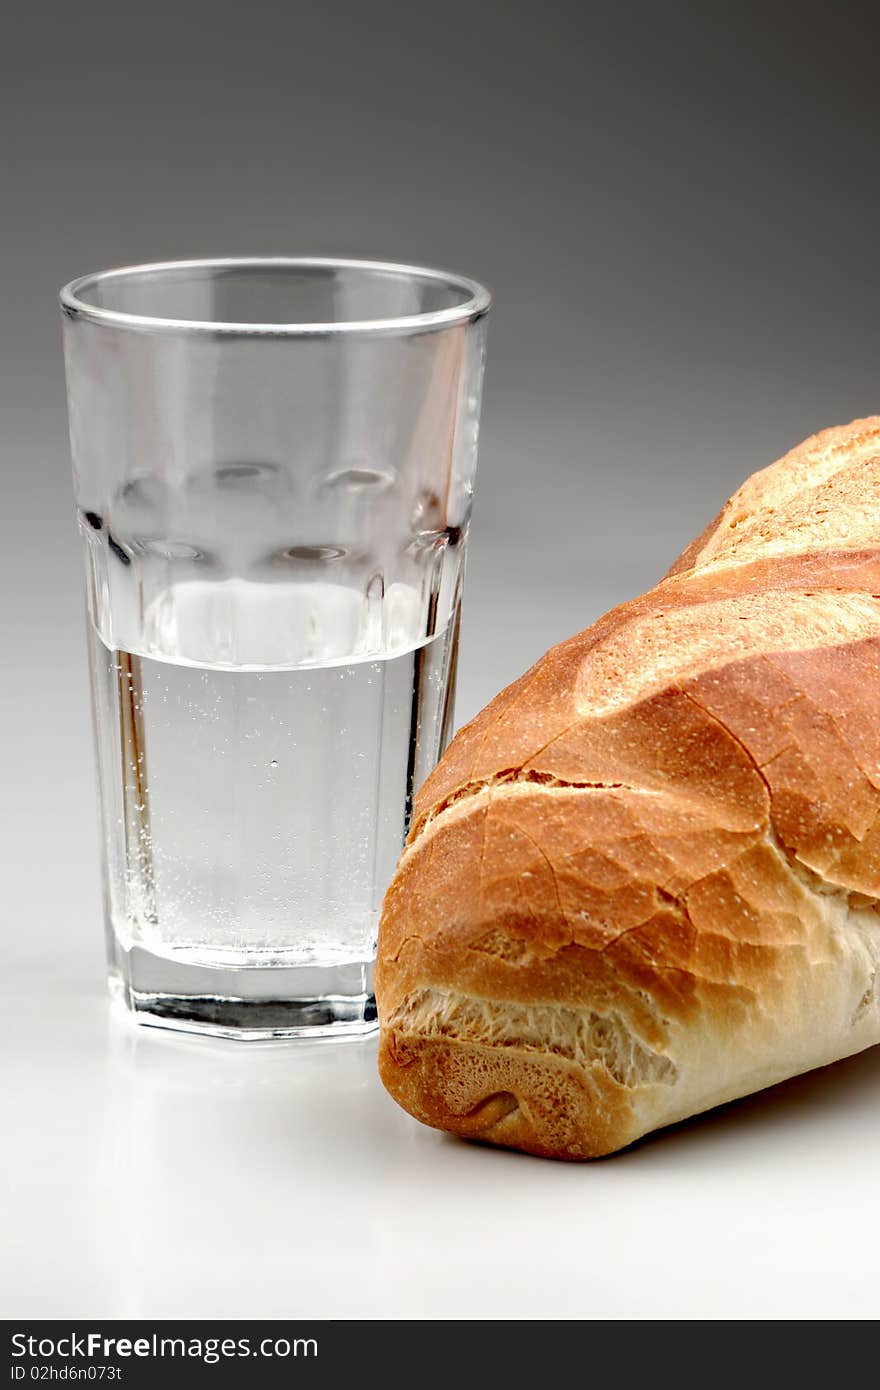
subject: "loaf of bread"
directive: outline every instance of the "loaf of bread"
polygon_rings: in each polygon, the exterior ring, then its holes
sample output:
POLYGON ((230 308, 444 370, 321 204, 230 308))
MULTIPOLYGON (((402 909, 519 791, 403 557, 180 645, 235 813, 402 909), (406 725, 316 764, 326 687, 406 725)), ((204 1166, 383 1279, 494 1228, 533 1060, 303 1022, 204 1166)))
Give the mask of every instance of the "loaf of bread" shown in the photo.
POLYGON ((822 432, 748 480, 658 586, 552 650, 459 733, 417 797, 412 830, 383 907, 377 973, 381 1076, 392 1097, 428 1126, 541 1155, 578 1159, 608 1154, 652 1130, 880 1043, 880 416, 822 432))

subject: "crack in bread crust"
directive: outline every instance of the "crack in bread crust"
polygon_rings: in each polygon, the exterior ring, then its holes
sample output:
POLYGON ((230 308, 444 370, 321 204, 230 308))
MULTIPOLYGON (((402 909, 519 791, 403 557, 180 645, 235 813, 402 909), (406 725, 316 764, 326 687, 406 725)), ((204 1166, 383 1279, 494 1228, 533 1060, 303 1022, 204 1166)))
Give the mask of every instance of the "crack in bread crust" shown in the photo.
POLYGON ((674 1085, 678 1074, 675 1064, 661 1052, 652 1049, 634 1034, 620 1015, 549 1004, 521 1005, 428 988, 415 992, 390 1014, 385 1025, 406 1042, 439 1039, 458 1039, 465 1042, 533 1054, 559 1056, 585 1067, 600 1065, 617 1084, 628 1089, 648 1085, 674 1085))
POLYGON ((510 768, 486 778, 476 779, 466 783, 435 806, 414 823, 407 841, 407 848, 412 847, 423 833, 446 812, 463 801, 486 792, 513 786, 543 786, 549 788, 569 790, 616 790, 625 789, 634 793, 647 792, 651 789, 629 786, 624 782, 581 781, 567 780, 556 775, 523 768, 510 768))

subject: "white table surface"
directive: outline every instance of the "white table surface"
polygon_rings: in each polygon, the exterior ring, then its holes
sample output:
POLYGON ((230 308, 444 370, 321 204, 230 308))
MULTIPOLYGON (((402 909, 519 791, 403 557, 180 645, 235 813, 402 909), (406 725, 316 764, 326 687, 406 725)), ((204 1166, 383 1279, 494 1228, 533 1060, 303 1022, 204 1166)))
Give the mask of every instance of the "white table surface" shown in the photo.
POLYGON ((877 1315, 880 1218, 876 1181, 880 1151, 880 1050, 667 1133, 614 1159, 582 1166, 548 1162, 461 1143, 418 1126, 386 1097, 375 1075, 375 1044, 239 1044, 137 1027, 112 1014, 100 990, 21 971, 6 1007, 6 1025, 22 1042, 6 1111, 4 1150, 12 1178, 5 1190, 3 1313, 10 1317, 497 1317, 501 1318, 850 1317, 877 1315))

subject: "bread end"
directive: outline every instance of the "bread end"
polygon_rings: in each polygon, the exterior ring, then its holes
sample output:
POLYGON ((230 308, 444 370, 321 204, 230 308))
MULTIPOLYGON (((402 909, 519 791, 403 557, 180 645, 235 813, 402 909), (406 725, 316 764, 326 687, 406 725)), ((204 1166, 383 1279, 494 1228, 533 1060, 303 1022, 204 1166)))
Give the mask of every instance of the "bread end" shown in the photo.
POLYGON ((397 1103, 422 1123, 467 1139, 512 1148, 537 1156, 577 1161, 605 1156, 632 1142, 639 1134, 625 1089, 615 1084, 600 1067, 589 1071, 567 1059, 550 1054, 525 1055, 452 1039, 415 1039, 387 1026, 380 1036, 379 1069, 383 1084, 397 1103))

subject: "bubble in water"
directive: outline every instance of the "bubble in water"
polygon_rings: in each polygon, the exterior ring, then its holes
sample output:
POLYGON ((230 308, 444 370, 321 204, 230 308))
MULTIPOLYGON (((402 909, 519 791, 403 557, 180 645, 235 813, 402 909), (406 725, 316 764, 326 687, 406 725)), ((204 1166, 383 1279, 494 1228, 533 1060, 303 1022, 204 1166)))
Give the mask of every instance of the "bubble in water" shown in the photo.
POLYGON ((154 510, 160 508, 164 503, 166 495, 166 487, 161 477, 155 474, 140 474, 130 479, 117 491, 115 502, 125 508, 140 510, 154 510))
POLYGON ((127 567, 131 565, 131 557, 123 545, 118 542, 108 531, 107 534, 108 545, 110 550, 123 565, 127 567))
POLYGON ((327 475, 322 485, 325 489, 359 491, 386 491, 393 487, 397 476, 393 468, 381 469, 366 465, 344 468, 327 475))
POLYGON ((416 535, 428 531, 435 531, 442 528, 444 520, 444 508, 441 499, 436 492, 430 489, 424 489, 417 495, 411 514, 410 521, 411 529, 416 535))
POLYGON ((185 540, 157 538, 134 538, 131 543, 133 550, 137 553, 171 561, 199 561, 204 563, 210 559, 209 554, 192 542, 185 540))
POLYGON ((329 563, 343 558, 347 553, 345 548, 337 545, 327 544, 303 545, 288 546, 275 557, 279 562, 320 563, 329 563))
POLYGON ((277 477, 281 471, 278 465, 265 462, 241 461, 222 465, 214 470, 213 477, 216 483, 221 486, 233 487, 256 480, 266 480, 277 477))

